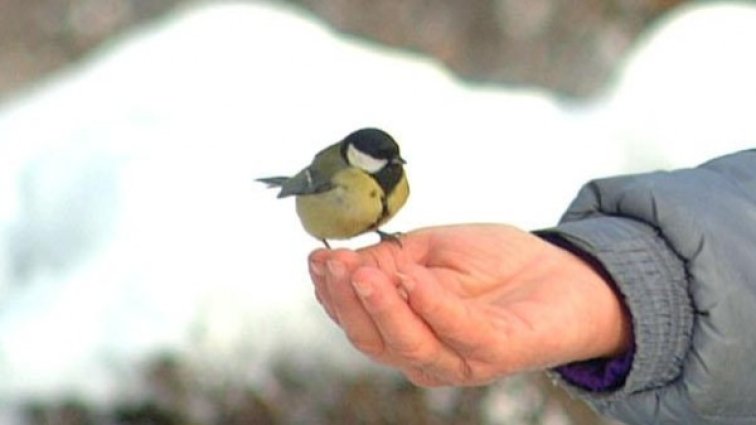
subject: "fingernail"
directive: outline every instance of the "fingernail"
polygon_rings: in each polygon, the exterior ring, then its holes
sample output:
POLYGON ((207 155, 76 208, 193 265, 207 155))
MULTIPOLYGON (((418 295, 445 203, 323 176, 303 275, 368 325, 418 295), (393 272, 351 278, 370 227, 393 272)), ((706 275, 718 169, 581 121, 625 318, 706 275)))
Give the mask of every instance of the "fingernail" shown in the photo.
POLYGON ((355 280, 352 283, 353 286, 358 295, 362 297, 367 297, 373 293, 373 287, 369 282, 355 280))
POLYGON ((329 272, 332 276, 336 278, 342 278, 345 274, 345 266, 340 262, 331 260, 326 262, 326 266, 329 272))
POLYGON ((399 279, 400 288, 404 291, 405 295, 407 295, 414 289, 415 285, 415 280, 408 276, 402 273, 395 273, 399 279))
POLYGON ((309 264, 310 271, 314 276, 319 277, 323 277, 325 273, 324 269, 323 264, 312 261, 309 264))

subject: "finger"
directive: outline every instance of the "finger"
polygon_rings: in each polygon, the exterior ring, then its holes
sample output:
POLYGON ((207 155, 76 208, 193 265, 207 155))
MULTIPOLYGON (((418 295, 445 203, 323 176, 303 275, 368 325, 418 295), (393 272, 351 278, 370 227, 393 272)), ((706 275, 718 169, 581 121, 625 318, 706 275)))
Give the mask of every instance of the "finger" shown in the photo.
POLYGON ((444 381, 435 376, 429 374, 426 370, 418 368, 408 368, 402 370, 406 377, 414 384, 422 387, 431 388, 448 385, 452 385, 454 383, 444 381))
POLYGON ((331 251, 326 249, 319 249, 314 251, 309 255, 308 264, 309 273, 314 286, 316 298, 331 319, 338 324, 338 319, 331 306, 331 302, 326 285, 326 263, 331 255, 331 251))
POLYGON ((405 363, 416 364, 439 356, 441 349, 440 345, 430 330, 411 310, 398 292, 395 284, 380 270, 373 267, 360 267, 354 274, 352 283, 362 305, 380 334, 390 353, 405 363))
POLYGON ((308 259, 308 264, 311 277, 313 281, 319 280, 323 280, 325 273, 325 264, 329 257, 330 258, 331 254, 330 250, 320 248, 313 251, 309 254, 308 259))
POLYGON ((401 269, 399 285, 407 295, 408 302, 414 312, 430 327, 440 340, 457 351, 463 350, 459 355, 464 356, 467 350, 475 347, 478 343, 481 330, 479 326, 485 325, 485 321, 480 321, 478 315, 471 310, 469 304, 463 299, 447 290, 445 285, 441 284, 431 270, 419 266, 407 265, 401 269))
POLYGON ((399 237, 400 244, 390 241, 386 241, 359 249, 356 252, 362 257, 364 264, 374 266, 382 270, 392 276, 402 264, 409 263, 420 263, 427 255, 429 247, 429 242, 430 232, 421 230, 416 230, 408 233, 402 233, 399 237))
POLYGON ((326 264, 326 287, 329 295, 331 307, 347 337, 357 349, 379 361, 384 361, 385 347, 381 336, 371 318, 356 295, 352 282, 352 272, 360 266, 360 257, 351 251, 331 258, 326 264))
POLYGON ((459 357, 451 351, 447 350, 434 333, 409 307, 400 294, 396 286, 384 273, 372 267, 362 267, 354 273, 353 284, 358 295, 382 337, 389 363, 404 368, 422 369, 429 375, 460 378, 460 372, 464 372, 464 368, 459 357))
POLYGON ((333 310, 330 305, 330 301, 325 298, 322 294, 324 292, 315 289, 314 293, 315 297, 318 302, 323 308, 331 320, 338 325, 340 324, 337 316, 333 310))

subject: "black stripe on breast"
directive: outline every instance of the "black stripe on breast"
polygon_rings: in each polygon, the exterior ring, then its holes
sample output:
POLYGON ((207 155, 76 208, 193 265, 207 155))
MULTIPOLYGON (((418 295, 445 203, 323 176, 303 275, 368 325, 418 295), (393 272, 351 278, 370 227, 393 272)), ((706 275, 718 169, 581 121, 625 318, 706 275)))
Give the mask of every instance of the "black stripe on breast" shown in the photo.
POLYGON ((391 193, 401 179, 404 174, 402 164, 390 164, 376 173, 371 175, 376 181, 382 189, 385 194, 391 193))
POLYGON ((383 192, 383 196, 381 197, 382 211, 372 228, 377 227, 379 223, 383 221, 389 214, 387 197, 395 188, 403 176, 404 172, 401 164, 390 164, 382 169, 377 173, 371 175, 381 188, 383 192))

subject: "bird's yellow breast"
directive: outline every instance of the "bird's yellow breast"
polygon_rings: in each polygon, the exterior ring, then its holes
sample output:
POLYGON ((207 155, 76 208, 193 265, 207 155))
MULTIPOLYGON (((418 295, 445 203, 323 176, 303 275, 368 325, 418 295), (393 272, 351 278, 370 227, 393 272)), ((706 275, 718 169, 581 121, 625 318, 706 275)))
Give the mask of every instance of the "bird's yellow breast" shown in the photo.
POLYGON ((350 167, 338 172, 332 179, 334 189, 318 194, 298 196, 296 200, 296 210, 306 231, 315 237, 321 239, 343 239, 352 237, 376 228, 394 215, 405 203, 409 193, 408 183, 404 175, 393 192, 386 199, 388 212, 384 214, 383 203, 384 193, 378 183, 369 175, 359 169, 350 167))

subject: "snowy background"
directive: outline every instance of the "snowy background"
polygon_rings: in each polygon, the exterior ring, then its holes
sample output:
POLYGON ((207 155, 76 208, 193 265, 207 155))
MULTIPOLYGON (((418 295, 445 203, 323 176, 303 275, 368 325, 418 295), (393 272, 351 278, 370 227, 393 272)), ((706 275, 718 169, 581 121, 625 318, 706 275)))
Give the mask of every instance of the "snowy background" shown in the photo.
MULTIPOLYGON (((147 355, 169 349, 218 363, 240 364, 252 380, 264 380, 269 360, 284 347, 307 357, 328 357, 344 368, 366 366, 317 306, 306 272, 306 255, 319 244, 300 229, 291 200, 280 201, 253 178, 297 172, 322 147, 365 125, 387 129, 402 146, 412 189, 410 201, 385 230, 404 230, 443 223, 488 221, 505 222, 531 229, 553 225, 583 182, 595 177, 665 168, 690 167, 715 156, 756 145, 756 54, 756 6, 732 3, 682 9, 666 19, 638 45, 610 92, 590 103, 566 103, 538 89, 466 84, 456 80, 433 60, 340 36, 291 9, 254 3, 199 6, 178 11, 166 19, 108 44, 88 59, 0 105, 0 405, 7 406, 24 397, 73 392, 104 401, 113 396, 118 378, 147 355)), ((374 234, 335 244, 354 247, 375 242, 374 234)))

